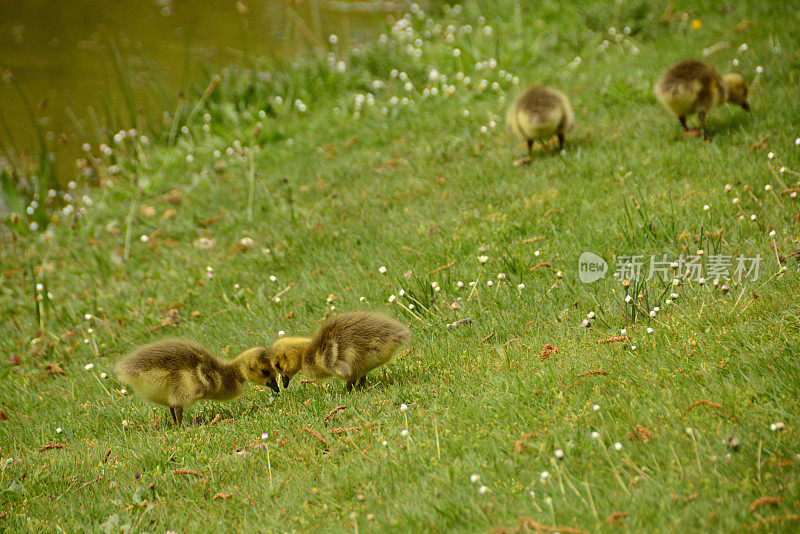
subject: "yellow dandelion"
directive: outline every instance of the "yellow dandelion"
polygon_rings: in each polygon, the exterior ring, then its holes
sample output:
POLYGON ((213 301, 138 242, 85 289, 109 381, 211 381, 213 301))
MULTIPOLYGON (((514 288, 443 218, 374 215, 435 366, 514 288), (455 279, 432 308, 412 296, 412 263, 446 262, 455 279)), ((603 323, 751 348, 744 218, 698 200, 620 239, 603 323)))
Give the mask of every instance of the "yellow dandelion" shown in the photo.
POLYGON ((702 26, 702 22, 698 19, 694 19, 691 24, 692 29, 695 30, 700 30, 702 26))

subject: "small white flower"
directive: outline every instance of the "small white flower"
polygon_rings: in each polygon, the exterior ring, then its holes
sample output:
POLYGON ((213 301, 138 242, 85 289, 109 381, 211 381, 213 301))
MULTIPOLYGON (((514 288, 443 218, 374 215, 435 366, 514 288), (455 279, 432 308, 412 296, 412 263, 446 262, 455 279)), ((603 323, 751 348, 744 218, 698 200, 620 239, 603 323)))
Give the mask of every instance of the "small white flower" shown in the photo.
POLYGON ((518 289, 523 290, 521 289, 525 289, 525 285, 522 283, 521 283, 517 285, 518 289))
POLYGON ((780 431, 784 429, 785 426, 783 422, 776 422, 770 425, 770 430, 774 432, 780 431))
POLYGON ((363 296, 362 295, 359 299, 360 302, 364 302, 365 301, 365 297, 363 296))
POLYGON ((648 332, 646 333, 653 333, 653 331, 654 331, 652 327, 647 327, 646 331, 648 332))
POLYGON ((489 259, 488 256, 483 255, 478 257, 478 261, 482 264, 485 264, 488 260, 489 259))
POLYGON ((750 219, 749 217, 750 221, 755 221, 757 217, 755 214, 751 214, 750 219))
POLYGON ((126 395, 127 394, 127 390, 126 388, 122 388, 120 391, 120 392, 122 395, 126 395))
POLYGON ((747 44, 746 43, 742 43, 738 49, 738 51, 739 53, 747 51, 749 48, 747 44))
POLYGON ((588 315, 586 317, 589 319, 593 319, 595 316, 596 315, 595 312, 591 311, 590 312, 586 314, 588 315))
POLYGON ((42 292, 44 289, 44 285, 41 283, 37 283, 36 285, 36 289, 38 292, 42 292))
POLYGON ((654 310, 652 310, 649 312, 649 316, 652 318, 655 318, 657 314, 654 310))
POLYGON ((626 336, 627 330, 624 328, 620 330, 620 334, 624 336, 625 334, 626 336))
POLYGON ((591 438, 594 439, 598 439, 600 438, 600 434, 598 432, 594 431, 591 434, 591 438))
POLYGON ((773 158, 774 160, 775 154, 773 152, 769 152, 767 155, 768 159, 772 160, 773 158))
POLYGON ((149 236, 145 235, 141 235, 140 237, 140 241, 143 243, 145 243, 149 241, 149 236))
POLYGON ((534 256, 537 257, 541 255, 541 251, 539 250, 535 250, 534 252, 534 256))
POLYGON ((726 192, 730 192, 732 190, 732 186, 730 184, 726 184, 724 188, 726 192))
POLYGON ((554 456, 558 459, 563 459, 565 455, 563 450, 561 449, 556 449, 554 452, 554 456))
POLYGON ((401 432, 401 436, 405 437, 406 436, 408 435, 409 431, 407 429, 403 429, 401 432))
POLYGON ((88 321, 89 320, 91 320, 93 316, 92 315, 87 313, 87 314, 84 315, 84 319, 88 321))
POLYGON ((658 312, 660 311, 660 307, 656 306, 653 309, 653 311, 658 312))
POLYGON ((633 299, 631 295, 626 295, 625 299, 624 299, 626 303, 630 303, 633 299))
POLYGON ((194 156, 191 154, 187 154, 186 158, 186 162, 189 163, 193 163, 194 159, 194 156))
POLYGON ((762 74, 764 70, 762 66, 758 65, 760 66, 755 67, 757 68, 755 69, 757 74, 762 74))
POLYGON ((545 470, 540 473, 540 479, 543 480, 547 479, 550 475, 550 473, 546 470, 545 470))
POLYGON ((277 279, 275 275, 271 275, 270 274, 269 279, 271 282, 275 282, 277 279))
POLYGON ((618 442, 615 442, 613 446, 614 446, 615 450, 620 451, 621 451, 623 447, 622 443, 618 442))
POLYGON ((334 34, 331 34, 329 37, 329 42, 332 44, 334 44, 338 43, 338 36, 334 34))
POLYGON ((100 374, 100 376, 102 379, 106 379, 108 377, 107 373, 104 372, 100 374))
POLYGON ((770 184, 766 184, 764 187, 765 191, 770 191, 772 188, 770 184))
POLYGON ((59 426, 56 430, 57 433, 62 433, 63 429, 60 427, 59 426))
POLYGON ((676 278, 677 279, 673 279, 672 284, 674 286, 679 286, 680 284, 680 280, 676 278))
POLYGON ((600 409, 601 409, 599 405, 595 404, 594 406, 593 404, 593 411, 598 412, 596 411, 600 411, 600 409))
POLYGON ((480 494, 484 494, 486 493, 488 488, 485 486, 481 486, 478 490, 480 494))
POLYGON ((384 266, 382 266, 378 269, 379 273, 384 274, 387 272, 387 268, 384 266))
POLYGON ((278 335, 281 336, 285 336, 285 332, 284 330, 280 330, 279 332, 278 330, 278 335))
POLYGON ((732 204, 738 204, 740 200, 739 199, 738 197, 734 197, 732 200, 732 204))
POLYGON ((400 411, 404 412, 408 410, 408 406, 404 403, 403 402, 400 406, 400 411))
POLYGON ((268 433, 265 432, 261 434, 261 439, 263 440, 267 440, 269 436, 268 433))
POLYGON ((94 364, 93 363, 89 363, 84 366, 85 370, 90 370, 94 368, 94 364))
POLYGON ((692 427, 686 427, 685 431, 687 435, 693 435, 694 430, 693 429, 692 427))
POLYGON ((477 483, 480 479, 480 476, 477 474, 472 474, 470 477, 470 481, 473 483, 477 483))
POLYGON ((637 348, 637 346, 635 345, 631 345, 631 350, 636 350, 637 348))
POLYGON ((799 137, 795 139, 795 144, 796 146, 800 146, 800 137, 799 137))
POLYGON ((462 281, 458 281, 456 285, 459 289, 464 287, 464 283, 462 281))
POLYGON ((388 297, 388 302, 392 303, 393 302, 396 300, 396 296, 394 295, 390 295, 389 299, 388 297))
POLYGON ((382 446, 386 447, 387 445, 388 447, 388 441, 384 440, 382 442, 382 446))
POLYGON ((770 235, 771 237, 776 235, 776 231, 775 230, 771 230, 769 233, 769 237, 770 235))
POLYGON ((488 286, 492 286, 493 285, 493 281, 492 280, 488 280, 487 283, 488 286))
POLYGON ((709 211, 710 210, 710 206, 707 204, 703 206, 703 210, 705 211, 709 211))

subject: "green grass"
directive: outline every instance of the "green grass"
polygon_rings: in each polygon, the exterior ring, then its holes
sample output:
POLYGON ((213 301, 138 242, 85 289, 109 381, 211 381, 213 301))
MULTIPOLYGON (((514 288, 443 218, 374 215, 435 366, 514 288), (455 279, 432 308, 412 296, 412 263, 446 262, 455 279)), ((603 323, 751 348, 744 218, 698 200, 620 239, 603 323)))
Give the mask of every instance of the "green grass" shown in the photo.
MULTIPOLYGON (((609 515, 630 531, 795 531, 800 499, 797 432, 800 421, 799 324, 797 201, 783 191, 798 184, 800 123, 798 35, 799 12, 781 2, 674 4, 689 17, 662 22, 665 4, 607 2, 581 10, 553 1, 515 11, 511 1, 431 10, 443 33, 424 38, 425 20, 413 20, 424 54, 413 59, 395 33, 348 56, 344 74, 328 66, 326 58, 261 65, 270 76, 230 68, 189 129, 168 146, 169 133, 150 132, 148 143, 91 139, 95 173, 70 193, 75 210, 32 232, 23 213, 8 222, 16 238, 0 248, 0 346, 10 363, 2 364, 0 440, 0 529, 12 531, 409 531, 486 531, 498 527, 516 528, 520 517, 560 528, 616 532, 609 515), (227 356, 286 334, 305 335, 332 310, 381 309, 408 322, 413 333, 410 351, 371 375, 368 389, 345 396, 340 382, 294 384, 278 396, 251 386, 235 403, 200 403, 186 412, 191 426, 173 429, 166 410, 121 392, 112 370, 116 360, 135 346, 165 336, 188 336, 227 356), (715 110, 708 121, 714 142, 682 138, 678 123, 654 102, 651 85, 666 66, 719 42, 731 44, 707 58, 725 71, 733 58, 753 86, 750 115, 728 106, 715 110), (701 248, 707 254, 763 256, 759 280, 729 283, 730 291, 686 281, 676 287, 656 279, 634 285, 631 304, 621 283, 610 276, 589 286, 578 281, 577 258, 586 250, 612 260, 621 254, 693 254, 701 248), (504 133, 503 112, 518 89, 533 80, 562 88, 573 99, 578 123, 561 155, 540 151, 527 168, 511 164, 521 147, 504 133), (453 96, 421 95, 431 66, 457 87, 453 96), (357 95, 372 91, 375 101, 354 117, 357 95), (414 90, 389 75, 393 68, 409 73, 414 90), (445 42, 448 24, 473 28, 445 42), (749 508, 760 497, 781 498, 780 505, 749 508), (625 328, 628 341, 599 344, 625 328), (193 246, 201 236, 216 241, 213 250, 193 246), (632 29, 618 46, 608 31, 632 29), (476 71, 475 64, 493 57, 498 67, 476 71), (173 188, 183 193, 180 205, 166 202, 173 188), (475 322, 453 329, 445 325, 469 316, 475 322), (414 105, 390 104, 392 96, 413 98, 414 105), (520 78, 520 87, 499 76, 500 69, 520 78), (723 443, 733 435, 742 443, 736 452, 723 443), (256 242, 250 251, 237 246, 246 235, 256 242), (325 422, 325 414, 342 403, 348 407, 325 422), (176 326, 166 320, 172 308, 181 314, 176 326), (580 326, 589 311, 597 314, 589 328, 580 326), (455 77, 459 69, 473 81, 468 87, 455 77), (96 148, 101 141, 113 146, 108 157, 96 148), (733 27, 747 19, 753 26, 737 33, 733 27), (479 8, 493 32, 483 33, 479 8), (558 349, 543 360, 545 343, 558 349), (766 149, 750 149, 767 136, 766 149), (305 429, 320 433, 327 448, 305 429)), ((40 201, 53 212, 66 207, 61 200, 40 201)))

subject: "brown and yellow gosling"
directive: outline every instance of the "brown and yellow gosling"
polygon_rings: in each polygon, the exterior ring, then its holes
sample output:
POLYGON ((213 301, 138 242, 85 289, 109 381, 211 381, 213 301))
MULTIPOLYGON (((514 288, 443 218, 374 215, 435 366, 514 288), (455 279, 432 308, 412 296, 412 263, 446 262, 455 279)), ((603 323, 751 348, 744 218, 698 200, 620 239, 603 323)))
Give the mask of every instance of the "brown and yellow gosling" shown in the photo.
POLYGON ((183 411, 200 399, 227 400, 240 396, 245 381, 249 380, 261 385, 268 385, 276 394, 279 390, 274 369, 269 360, 269 350, 263 347, 257 347, 246 350, 233 359, 227 361, 218 359, 202 346, 191 341, 176 339, 166 339, 139 348, 118 363, 116 369, 119 379, 130 386, 135 392, 146 399, 169 407, 174 422, 181 426, 183 418, 183 411))
POLYGON ((533 141, 554 135, 558 136, 559 150, 563 150, 565 135, 574 127, 574 112, 569 98, 559 90, 544 86, 534 86, 519 95, 513 102, 508 110, 506 120, 509 131, 526 140, 528 148, 528 158, 532 157, 533 141))
POLYGON ((712 109, 727 101, 740 106, 747 111, 750 110, 747 99, 749 89, 746 80, 738 73, 731 73, 720 75, 714 66, 708 63, 694 60, 685 60, 668 69, 660 78, 654 88, 655 95, 665 108, 676 116, 683 127, 685 137, 696 134, 696 129, 690 130, 686 123, 687 116, 698 113, 701 130, 704 141, 708 139, 705 124, 706 115, 712 109))
POLYGON ((288 387, 291 378, 300 371, 310 378, 325 378, 335 375, 345 381, 347 392, 357 385, 364 386, 369 371, 388 362, 399 347, 410 341, 410 332, 404 325, 395 320, 378 313, 358 311, 340 314, 325 321, 310 338, 286 337, 278 339, 271 347, 271 358, 276 370, 282 375, 284 387, 288 387))

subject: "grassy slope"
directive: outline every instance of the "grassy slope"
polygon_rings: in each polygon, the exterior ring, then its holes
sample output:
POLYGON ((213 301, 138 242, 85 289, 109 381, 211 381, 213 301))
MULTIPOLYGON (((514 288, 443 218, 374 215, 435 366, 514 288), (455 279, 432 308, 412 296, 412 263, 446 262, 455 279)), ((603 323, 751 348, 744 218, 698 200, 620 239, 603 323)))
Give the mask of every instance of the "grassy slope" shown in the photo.
MULTIPOLYGON (((427 38, 422 59, 409 59, 404 45, 368 45, 342 75, 312 64, 260 83, 231 73, 208 103, 212 134, 203 134, 200 119, 173 149, 155 140, 143 149, 147 164, 137 166, 131 145, 114 155, 124 171, 111 187, 85 190, 94 202, 73 230, 65 221, 54 225, 51 240, 25 233, 1 251, 0 347, 21 359, 19 366, 4 366, 0 395, 8 420, 1 422, 0 526, 14 530, 132 525, 135 530, 353 530, 414 529, 484 531, 529 516, 544 524, 613 531, 603 520, 616 511, 629 514, 620 522, 635 530, 727 531, 797 511, 798 343, 797 264, 778 277, 776 255, 796 250, 795 206, 770 172, 765 151, 749 148, 765 136, 778 164, 800 171, 797 35, 776 29, 800 24, 799 16, 781 3, 691 8, 703 27, 695 32, 684 22, 661 23, 662 7, 603 5, 582 13, 548 2, 519 16, 490 6, 484 14, 495 32, 484 38, 474 5, 458 16, 445 9, 436 20, 474 26, 471 35, 457 34, 461 66, 441 37, 427 38), (280 329, 296 335, 310 331, 331 307, 380 309, 409 320, 414 335, 410 354, 373 374, 369 389, 343 398, 340 383, 295 384, 277 398, 250 386, 242 399, 228 404, 199 403, 189 413, 206 424, 218 413, 229 423, 175 430, 167 425, 166 411, 120 393, 116 380, 99 378, 129 346, 167 335, 191 337, 227 355, 274 338, 280 329), (673 255, 700 250, 765 256, 761 278, 720 293, 709 285, 648 283, 637 302, 645 310, 661 306, 657 319, 632 317, 620 283, 608 279, 587 287, 577 280, 577 259, 582 251, 673 255), (713 143, 681 139, 679 126, 654 103, 650 88, 660 70, 721 40, 733 45, 710 58, 722 69, 739 56, 741 71, 752 81, 757 64, 765 68, 754 84, 751 115, 727 106, 712 113, 713 143), (474 89, 479 77, 497 81, 499 69, 566 89, 573 98, 579 122, 563 155, 540 154, 529 168, 513 167, 514 144, 503 134, 502 113, 516 88, 503 79, 500 91, 474 89), (262 107, 272 114, 261 123, 252 221, 247 217, 248 167, 223 154, 224 168, 215 169, 213 153, 238 139, 248 148, 262 107), (453 97, 421 98, 427 66, 434 66, 458 87, 453 97), (375 92, 377 107, 391 108, 388 117, 367 106, 360 119, 353 119, 353 101, 375 78, 388 84, 375 92), (415 106, 388 106, 390 96, 408 94, 388 74, 393 67, 411 74, 415 106), (598 51, 610 27, 631 27, 638 56, 627 43, 598 51), (30 303, 38 281, 49 291, 40 335, 30 303), (128 265, 122 265, 126 214, 139 177, 128 265), (413 314, 386 300, 402 288, 417 301, 413 314), (172 308, 180 308, 180 325, 149 333, 172 308), (781 506, 749 512, 750 503, 762 496, 783 497, 781 506), (305 115, 274 104, 274 94, 309 105, 305 115), (596 343, 626 327, 633 343, 596 343), (475 72, 474 63, 495 56, 500 64, 493 72, 475 72), (181 206, 168 205, 161 196, 175 187, 184 193, 181 206), (625 437, 639 424, 653 433, 647 443, 625 437), (213 251, 191 246, 199 235, 216 239, 213 251), (256 248, 243 253, 235 246, 243 235, 255 238, 256 248), (372 428, 331 435, 331 429, 376 422, 372 428), (742 448, 726 459, 728 436, 738 436, 742 448), (470 90, 454 78, 460 67, 474 80, 470 90), (466 316, 476 321, 455 331, 444 325, 466 316), (348 405, 326 426, 323 416, 340 403, 348 405), (739 221, 734 195, 746 215, 757 214, 756 222, 739 221), (589 310, 598 314, 591 330, 579 326, 589 310), (328 440, 329 452, 304 429, 313 428, 328 440), (475 296, 455 284, 478 279, 475 296), (546 342, 559 349, 545 361, 539 355, 546 342), (754 27, 738 34, 731 28, 749 18, 754 27), (721 404, 721 409, 688 405, 703 399, 721 404), (179 467, 198 471, 202 478, 172 473, 179 467), (673 289, 682 296, 670 307, 663 300, 673 289), (66 375, 45 373, 48 362, 62 367, 66 375), (223 218, 204 229, 197 221, 219 215, 223 218), (141 215, 141 205, 155 207, 156 217, 141 215), (50 442, 70 448, 36 452, 50 442), (782 433, 768 431, 777 420, 787 425, 782 433), (553 459, 557 447, 567 452, 563 463, 553 459), (292 283, 278 304, 270 298, 292 283), (577 376, 595 368, 609 375, 577 376), (490 261, 479 266, 482 244, 490 261), (555 270, 528 268, 547 261, 555 270), (479 131, 495 118, 497 130, 479 131), (455 259, 455 267, 428 274, 455 259)), ((797 524, 775 519, 769 527, 790 529, 797 524)))

